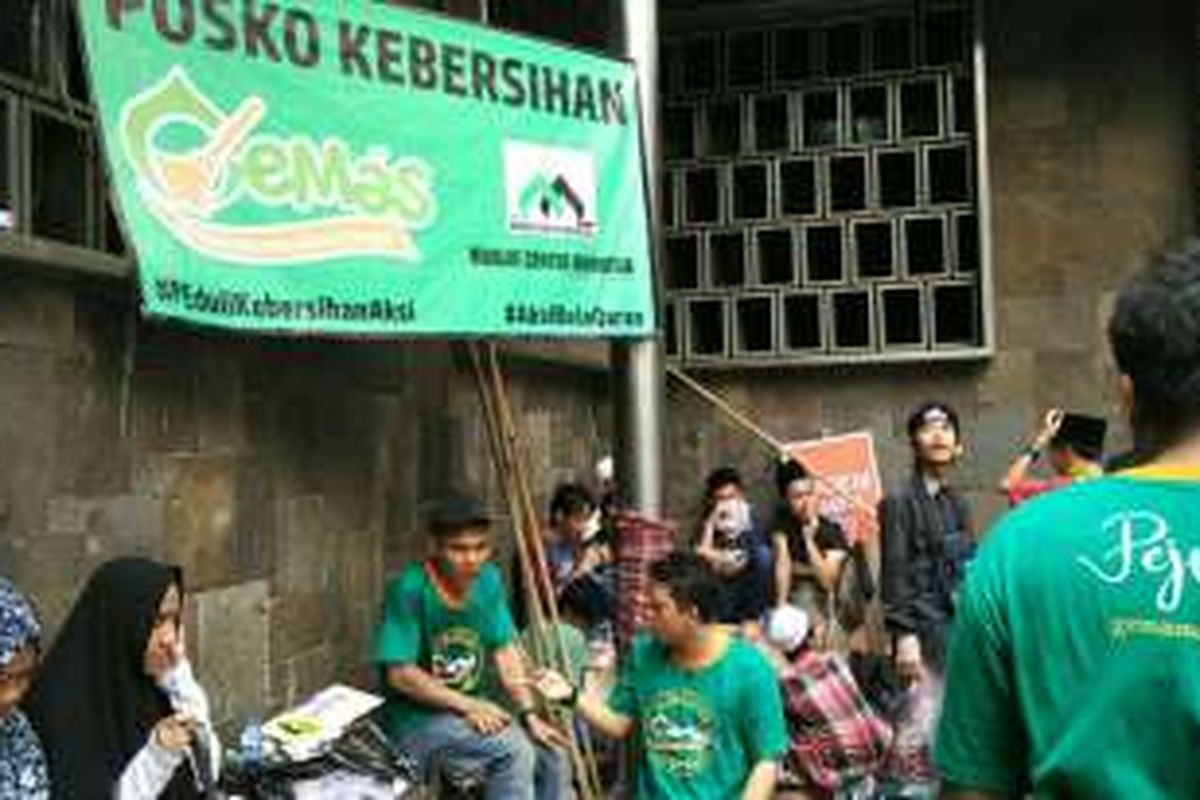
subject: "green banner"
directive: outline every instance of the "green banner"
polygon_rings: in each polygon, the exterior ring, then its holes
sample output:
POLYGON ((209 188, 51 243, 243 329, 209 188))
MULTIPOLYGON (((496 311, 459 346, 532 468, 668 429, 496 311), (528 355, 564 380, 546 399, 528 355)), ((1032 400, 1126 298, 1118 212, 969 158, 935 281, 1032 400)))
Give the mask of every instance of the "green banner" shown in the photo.
POLYGON ((107 159, 126 228, 137 256, 146 313, 243 330, 372 335, 631 336, 654 330, 647 213, 634 71, 628 64, 423 13, 366 2, 231 0, 78 0, 107 159))

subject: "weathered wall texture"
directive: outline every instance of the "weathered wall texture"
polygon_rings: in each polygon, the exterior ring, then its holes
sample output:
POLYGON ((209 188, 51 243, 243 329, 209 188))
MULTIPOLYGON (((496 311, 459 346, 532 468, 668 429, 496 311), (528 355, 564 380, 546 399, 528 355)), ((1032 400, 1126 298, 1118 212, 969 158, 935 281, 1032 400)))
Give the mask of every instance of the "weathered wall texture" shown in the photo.
MULTIPOLYGON (((928 397, 946 398, 963 413, 970 450, 961 476, 986 521, 1001 508, 992 488, 1044 409, 1055 404, 1120 416, 1104 335, 1105 318, 1121 280, 1148 252, 1178 241, 1192 230, 1196 93, 1195 4, 1170 0, 1098 5, 1081 0, 1053 3, 987 2, 990 161, 994 218, 996 356, 985 364, 952 366, 912 366, 708 373, 707 380, 758 416, 767 429, 787 438, 865 428, 874 431, 886 483, 901 479, 908 470, 909 455, 902 430, 908 409, 928 397)), ((691 510, 704 472, 724 461, 741 465, 750 475, 765 475, 766 462, 743 435, 728 428, 715 414, 676 388, 669 397, 670 504, 676 509, 691 510)), ((1126 434, 1119 425, 1110 442, 1122 443, 1126 434)))
MULTIPOLYGON (((332 680, 366 680, 365 658, 386 575, 423 547, 417 508, 451 484, 491 487, 489 455, 473 383, 441 345, 324 344, 204 334, 133 321, 128 288, 54 282, 18 270, 0 271, 0 453, 0 569, 32 594, 51 627, 61 621, 91 568, 112 555, 141 554, 182 564, 192 596, 190 633, 219 719, 229 721, 285 704, 332 680)), ((523 362, 511 368, 513 400, 530 438, 535 486, 546 487, 590 462, 605 423, 603 375, 523 362)))

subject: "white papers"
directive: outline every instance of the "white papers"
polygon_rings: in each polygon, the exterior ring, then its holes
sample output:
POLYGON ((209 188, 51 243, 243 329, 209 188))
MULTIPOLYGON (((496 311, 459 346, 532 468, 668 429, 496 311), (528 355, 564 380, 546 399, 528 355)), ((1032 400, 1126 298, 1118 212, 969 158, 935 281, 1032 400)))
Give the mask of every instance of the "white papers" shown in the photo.
POLYGON ((299 782, 293 785, 292 789, 296 800, 392 800, 403 797, 410 787, 403 780, 397 780, 391 783, 368 777, 347 772, 338 772, 315 779, 299 782))
POLYGON ((383 704, 383 698, 342 685, 333 685, 323 690, 294 709, 289 710, 267 722, 263 728, 264 736, 276 745, 293 761, 303 761, 320 755, 343 735, 350 726, 383 704))

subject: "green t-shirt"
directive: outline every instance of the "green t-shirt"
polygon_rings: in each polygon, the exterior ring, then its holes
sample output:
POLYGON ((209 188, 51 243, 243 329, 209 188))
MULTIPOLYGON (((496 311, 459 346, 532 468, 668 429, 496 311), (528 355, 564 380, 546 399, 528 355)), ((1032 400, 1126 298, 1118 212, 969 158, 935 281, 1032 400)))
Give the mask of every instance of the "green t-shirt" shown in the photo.
MULTIPOLYGON (((460 609, 447 606, 427 574, 425 563, 410 564, 387 588, 383 620, 376 635, 372 660, 381 665, 416 664, 447 686, 463 693, 497 700, 491 662, 493 653, 513 641, 515 634, 499 569, 493 564, 485 564, 460 609)), ((389 690, 383 720, 390 736, 397 738, 410 731, 433 711, 389 690)))
POLYGON ((762 760, 779 760, 788 746, 779 681, 766 659, 754 647, 734 637, 720 659, 702 670, 684 670, 672 664, 665 646, 647 637, 639 637, 622 667, 608 704, 617 712, 636 720, 638 755, 637 797, 647 800, 725 800, 740 797, 751 769, 762 760))
POLYGON ((548 658, 546 663, 538 666, 553 666, 560 654, 560 644, 565 650, 565 655, 569 673, 568 677, 575 686, 582 684, 590 653, 586 637, 580 629, 568 623, 560 621, 557 626, 548 624, 543 628, 527 627, 520 635, 519 640, 526 654, 532 659, 536 659, 538 653, 545 653, 548 658))
POLYGON ((1010 513, 985 540, 965 583, 951 640, 944 711, 936 740, 935 759, 943 775, 952 784, 1005 794, 1031 790, 1037 798, 1200 798, 1200 771, 1197 767, 1197 732, 1200 728, 1200 472, 1183 481, 1145 470, 1075 485, 1038 498, 1010 513))

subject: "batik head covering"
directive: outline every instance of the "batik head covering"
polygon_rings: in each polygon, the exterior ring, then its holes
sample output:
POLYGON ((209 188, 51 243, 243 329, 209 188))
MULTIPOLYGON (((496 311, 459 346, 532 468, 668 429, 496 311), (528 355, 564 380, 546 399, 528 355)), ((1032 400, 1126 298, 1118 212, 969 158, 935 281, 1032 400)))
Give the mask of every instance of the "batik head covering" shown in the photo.
MULTIPOLYGON (((105 563, 92 574, 46 657, 25 708, 45 747, 55 798, 75 800, 111 800, 113 790, 128 763, 146 743, 156 723, 173 712, 167 695, 144 670, 144 654, 162 599, 173 584, 183 590, 179 568, 144 559, 122 558, 105 563)), ((193 798, 198 797, 190 768, 184 764, 160 798, 193 798)))
MULTIPOLYGON (((45 800, 49 795, 49 790, 45 757, 36 735, 20 710, 16 709, 0 718, 0 798, 21 798, 25 800, 45 800)), ((41 630, 31 604, 8 580, 0 577, 0 671, 11 664, 16 655, 30 645, 36 646, 40 640, 41 630)))
POLYGON ((31 644, 35 645, 40 641, 41 630, 31 604, 7 579, 0 577, 0 669, 5 668, 20 651, 31 644))

